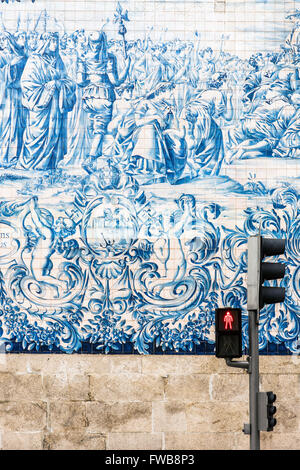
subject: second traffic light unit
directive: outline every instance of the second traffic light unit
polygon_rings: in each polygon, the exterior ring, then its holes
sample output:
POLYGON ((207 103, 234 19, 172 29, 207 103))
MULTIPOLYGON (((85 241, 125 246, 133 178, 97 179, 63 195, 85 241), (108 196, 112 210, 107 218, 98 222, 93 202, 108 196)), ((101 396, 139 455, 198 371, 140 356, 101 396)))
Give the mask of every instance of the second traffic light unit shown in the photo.
POLYGON ((273 431, 273 429, 276 425, 277 421, 274 416, 277 410, 274 404, 276 400, 276 395, 271 391, 266 392, 258 392, 258 426, 259 430, 264 431, 273 431))
POLYGON ((259 235, 248 238, 248 270, 247 293, 247 309, 259 311, 263 308, 265 304, 273 304, 283 302, 285 298, 285 287, 263 286, 265 280, 274 280, 283 278, 285 273, 285 264, 278 262, 263 262, 263 258, 284 254, 285 250, 285 239, 276 239, 264 238, 259 235))

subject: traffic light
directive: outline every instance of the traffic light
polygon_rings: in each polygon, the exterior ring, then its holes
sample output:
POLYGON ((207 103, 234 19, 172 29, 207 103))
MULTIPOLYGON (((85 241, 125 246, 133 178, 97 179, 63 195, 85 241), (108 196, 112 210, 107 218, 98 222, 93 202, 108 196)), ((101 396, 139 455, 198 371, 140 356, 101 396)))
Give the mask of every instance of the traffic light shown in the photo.
POLYGON ((285 298, 285 288, 281 287, 265 286, 262 284, 267 280, 274 280, 283 278, 285 273, 285 264, 278 262, 263 262, 263 258, 284 254, 285 250, 285 239, 276 239, 264 238, 259 235, 248 238, 248 270, 247 293, 247 310, 258 310, 263 308, 265 304, 273 304, 283 302, 285 298))
POLYGON ((276 396, 277 395, 270 391, 271 392, 266 392, 267 394, 267 411, 268 423, 268 427, 267 431, 272 431, 275 426, 277 422, 276 418, 274 416, 277 410, 275 405, 274 404, 275 400, 276 402, 276 396))
POLYGON ((241 309, 228 307, 226 308, 217 308, 215 312, 215 320, 216 350, 215 355, 219 358, 237 358, 242 356, 242 336, 241 313, 241 309))
POLYGON ((276 418, 274 416, 277 410, 274 404, 276 400, 276 395, 271 391, 267 392, 258 392, 258 426, 259 430, 264 431, 272 431, 275 426, 277 422, 276 418))

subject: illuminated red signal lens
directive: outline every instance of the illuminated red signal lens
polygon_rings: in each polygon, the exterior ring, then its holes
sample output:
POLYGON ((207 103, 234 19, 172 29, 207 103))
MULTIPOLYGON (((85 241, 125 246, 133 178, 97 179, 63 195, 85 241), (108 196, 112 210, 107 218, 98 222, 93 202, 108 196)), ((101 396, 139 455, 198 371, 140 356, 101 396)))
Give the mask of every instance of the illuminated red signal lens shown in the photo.
POLYGON ((226 330, 231 330, 233 329, 233 325, 234 319, 232 314, 228 309, 225 314, 223 318, 224 328, 226 330))

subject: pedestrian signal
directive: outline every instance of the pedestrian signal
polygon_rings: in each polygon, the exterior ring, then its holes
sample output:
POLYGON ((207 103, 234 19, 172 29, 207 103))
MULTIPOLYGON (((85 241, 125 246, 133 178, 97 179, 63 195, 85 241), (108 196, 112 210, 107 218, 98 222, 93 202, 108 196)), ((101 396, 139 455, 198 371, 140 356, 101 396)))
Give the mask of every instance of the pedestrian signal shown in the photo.
POLYGON ((215 318, 216 350, 215 355, 219 358, 237 358, 242 356, 242 338, 241 315, 241 309, 228 307, 229 308, 217 308, 215 314, 215 318))

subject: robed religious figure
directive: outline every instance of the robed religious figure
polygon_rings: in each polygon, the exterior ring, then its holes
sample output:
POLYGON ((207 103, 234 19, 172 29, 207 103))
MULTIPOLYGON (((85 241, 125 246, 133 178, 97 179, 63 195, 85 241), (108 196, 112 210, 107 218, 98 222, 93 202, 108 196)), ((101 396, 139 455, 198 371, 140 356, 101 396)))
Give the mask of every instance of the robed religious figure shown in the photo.
POLYGON ((51 170, 57 167, 58 162, 62 160, 67 152, 67 114, 74 106, 76 99, 74 82, 67 77, 64 64, 60 56, 58 46, 59 42, 58 33, 43 33, 42 43, 37 52, 31 55, 27 62, 21 79, 22 97, 22 103, 28 110, 28 117, 24 135, 24 142, 19 164, 20 168, 39 170, 51 170))
POLYGON ((0 33, 0 144, 0 166, 7 167, 15 165, 19 157, 22 147, 23 132, 26 119, 26 111, 21 104, 21 95, 20 80, 27 58, 23 50, 17 43, 12 34, 5 30, 0 33))

